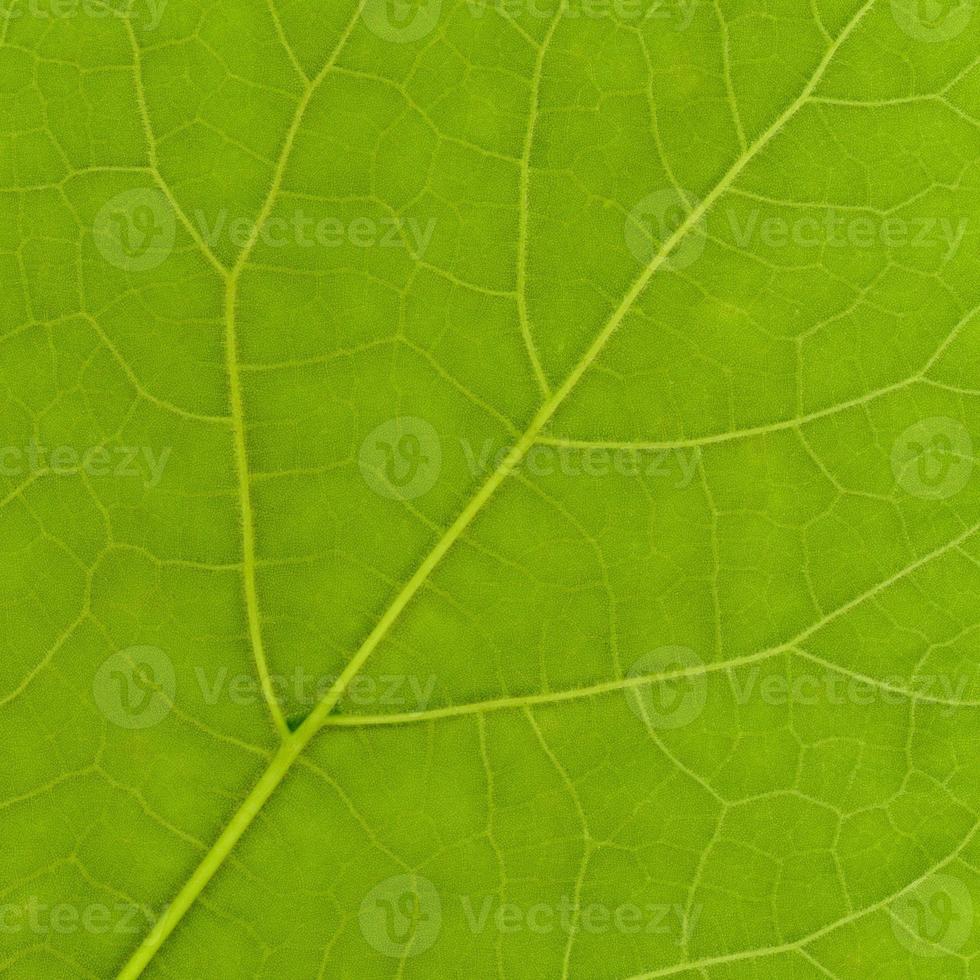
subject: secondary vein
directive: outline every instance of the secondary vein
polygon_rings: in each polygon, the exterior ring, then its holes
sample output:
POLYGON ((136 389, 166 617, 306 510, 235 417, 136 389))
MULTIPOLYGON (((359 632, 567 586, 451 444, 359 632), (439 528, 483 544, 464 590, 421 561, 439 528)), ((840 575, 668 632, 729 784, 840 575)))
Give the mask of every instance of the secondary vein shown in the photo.
POLYGON ((270 187, 261 205, 249 236, 227 276, 225 300, 225 346, 230 405, 233 427, 243 546, 243 583, 250 641, 264 699, 280 738, 286 741, 291 734, 272 681, 262 633, 262 623, 257 586, 255 525, 246 437, 246 424, 238 350, 237 311, 240 278, 277 200, 296 139, 312 97, 335 63, 356 25, 366 1, 361 0, 320 73, 305 86, 286 135, 283 147, 275 166, 270 187))
POLYGON ((234 274, 227 280, 225 320, 225 350, 237 478, 242 537, 242 575, 249 636, 263 697, 280 737, 287 738, 290 732, 271 679, 262 633, 257 584, 255 526, 252 502, 245 427, 245 418, 240 376, 236 314, 238 294, 238 276, 234 274))

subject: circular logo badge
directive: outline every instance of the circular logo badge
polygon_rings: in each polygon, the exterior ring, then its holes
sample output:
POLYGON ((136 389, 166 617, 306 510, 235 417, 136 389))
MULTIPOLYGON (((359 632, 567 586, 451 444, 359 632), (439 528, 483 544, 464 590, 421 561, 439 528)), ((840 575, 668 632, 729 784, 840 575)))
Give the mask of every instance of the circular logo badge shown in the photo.
POLYGON ((420 418, 406 416, 389 420, 373 430, 362 443, 359 455, 359 465, 366 483, 373 491, 386 498, 408 500, 421 496, 434 486, 441 468, 442 454, 439 436, 431 424, 420 418))
POLYGON ((633 712, 650 730, 667 730, 681 728, 693 722, 703 711, 707 698, 707 678, 703 671, 704 663, 690 648, 677 646, 664 646, 635 661, 627 675, 630 679, 675 674, 680 675, 629 687, 627 691, 628 704, 633 712))
POLYGON ((131 729, 148 728, 160 722, 171 710, 176 689, 176 679, 172 662, 163 651, 155 647, 135 646, 116 653, 107 658, 96 673, 93 683, 93 694, 97 705, 108 720, 121 727, 131 729))
POLYGON ((429 949, 437 940, 442 924, 442 909, 440 897, 433 883, 424 877, 406 874, 392 877, 380 882, 365 897, 359 909, 359 925, 364 938, 376 950, 384 955, 401 959, 419 955, 429 949))
POLYGON ((173 249, 176 233, 176 219, 169 202, 160 190, 148 188, 139 188, 116 195, 102 207, 96 216, 93 228, 95 244, 106 261, 117 268, 131 272, 139 272, 154 269, 165 261, 173 249))
POLYGON ((891 0, 891 8, 894 19, 903 32, 915 40, 931 43, 936 43, 948 41, 963 33, 970 23, 976 11, 977 4, 976 0, 897 0, 891 0))
POLYGON ((961 491, 967 484, 975 463, 972 438, 963 424, 949 417, 934 417, 919 421, 906 429, 894 442, 891 457, 893 474, 898 485, 912 496, 931 499, 946 499, 961 491))
POLYGON ((972 897, 964 881, 949 875, 938 873, 930 876, 894 900, 889 906, 893 932, 901 944, 914 954, 929 957, 940 957, 954 953, 964 946, 972 932, 974 913, 972 897))
POLYGON ((441 14, 442 0, 367 0, 362 12, 363 20, 370 31, 383 40, 395 43, 408 43, 420 40, 430 34, 436 28, 441 14))
MULTIPOLYGON (((638 261, 644 265, 649 265, 676 234, 689 221, 691 213, 700 203, 694 195, 669 189, 653 192, 639 202, 628 215, 624 230, 627 246, 638 261)), ((707 238, 707 219, 703 214, 673 246, 663 262, 667 268, 677 270, 684 269, 698 260, 704 252, 707 238)))

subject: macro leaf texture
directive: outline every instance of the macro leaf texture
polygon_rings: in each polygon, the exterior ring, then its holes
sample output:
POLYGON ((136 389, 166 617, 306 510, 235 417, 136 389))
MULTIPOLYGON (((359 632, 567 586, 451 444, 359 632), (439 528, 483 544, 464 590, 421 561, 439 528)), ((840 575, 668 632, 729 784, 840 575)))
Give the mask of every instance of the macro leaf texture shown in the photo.
POLYGON ((0 975, 13 978, 645 980, 980 978, 980 204, 980 9, 970 0, 5 0, 0 21, 0 774, 0 975))

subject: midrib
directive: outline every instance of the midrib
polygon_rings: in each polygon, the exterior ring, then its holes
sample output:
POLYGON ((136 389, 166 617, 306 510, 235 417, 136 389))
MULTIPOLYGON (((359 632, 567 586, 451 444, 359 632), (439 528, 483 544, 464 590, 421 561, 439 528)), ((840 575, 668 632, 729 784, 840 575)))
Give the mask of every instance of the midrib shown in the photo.
MULTIPOLYGON (((560 386, 542 405, 521 438, 473 497, 408 580, 328 692, 296 731, 284 738, 275 756, 209 851, 118 975, 118 980, 134 980, 139 977, 224 862, 267 801, 273 795, 300 754, 323 727, 327 716, 433 571, 522 460, 544 428, 592 366, 674 248, 702 220, 753 160, 800 110, 817 87, 840 48, 877 1, 867 0, 830 46, 801 93, 747 149, 672 234, 642 272, 585 353, 560 386)), ((328 62, 301 99, 274 176, 272 189, 260 213, 253 236, 229 276, 229 300, 234 300, 234 285, 269 214, 286 168, 288 157, 314 89, 326 76, 354 26, 364 2, 359 2, 355 16, 328 62)))

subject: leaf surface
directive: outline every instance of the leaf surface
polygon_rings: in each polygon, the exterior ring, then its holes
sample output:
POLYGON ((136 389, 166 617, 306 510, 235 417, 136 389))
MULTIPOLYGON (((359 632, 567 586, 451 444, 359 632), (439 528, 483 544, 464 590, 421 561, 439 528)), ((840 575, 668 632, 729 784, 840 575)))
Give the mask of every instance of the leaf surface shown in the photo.
POLYGON ((13 977, 345 978, 970 977, 977 974, 980 517, 980 263, 980 15, 969 2, 938 11, 910 0, 518 3, 232 0, 24 8, 14 0, 0 24, 0 379, 4 418, 0 472, 0 720, 5 742, 0 813, 0 970, 13 977))

